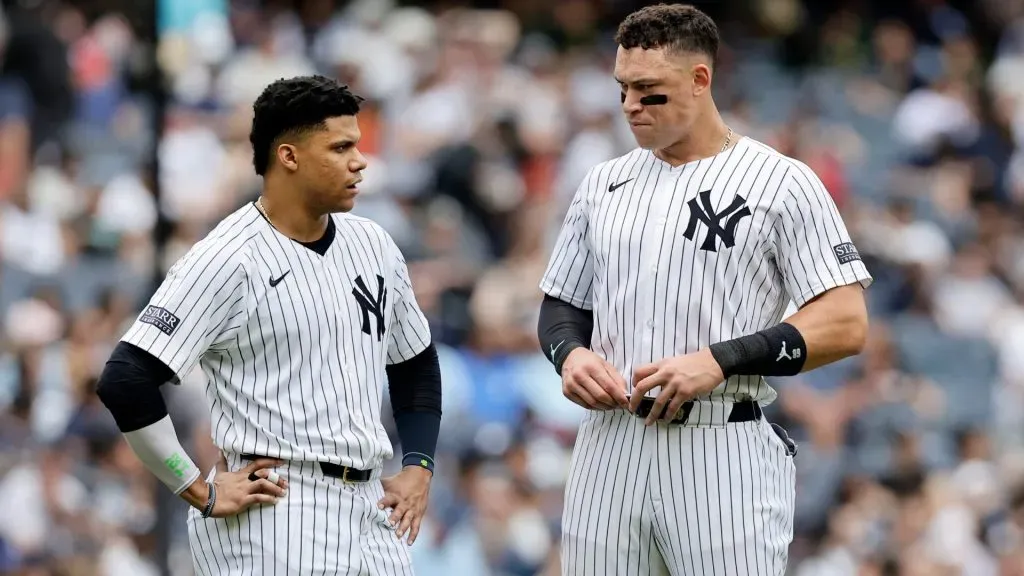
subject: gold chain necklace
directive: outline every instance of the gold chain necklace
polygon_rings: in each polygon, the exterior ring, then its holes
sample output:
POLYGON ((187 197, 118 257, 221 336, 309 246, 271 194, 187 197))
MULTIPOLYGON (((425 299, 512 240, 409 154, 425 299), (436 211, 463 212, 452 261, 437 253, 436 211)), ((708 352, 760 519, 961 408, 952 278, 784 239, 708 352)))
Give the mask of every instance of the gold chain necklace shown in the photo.
POLYGON ((726 151, 726 150, 729 146, 731 142, 731 139, 733 135, 733 131, 731 127, 729 129, 725 143, 720 153, 726 151))
POLYGON ((269 215, 269 213, 265 207, 262 202, 262 195, 257 199, 256 204, 257 208, 260 210, 271 225, 271 226, 276 228, 273 223, 269 215))

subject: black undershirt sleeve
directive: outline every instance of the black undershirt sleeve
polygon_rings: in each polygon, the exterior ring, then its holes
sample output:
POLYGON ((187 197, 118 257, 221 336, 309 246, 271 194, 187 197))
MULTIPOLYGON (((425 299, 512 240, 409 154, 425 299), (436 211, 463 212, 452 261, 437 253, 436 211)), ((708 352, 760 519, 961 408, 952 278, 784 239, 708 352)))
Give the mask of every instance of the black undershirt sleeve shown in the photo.
POLYGON ((97 395, 111 413, 119 429, 123 432, 131 432, 153 424, 162 419, 168 414, 164 400, 160 390, 161 385, 176 378, 173 370, 160 360, 148 352, 134 345, 124 342, 119 342, 107 362, 100 376, 97 388, 97 395))
POLYGON ((402 466, 415 465, 432 470, 442 414, 442 391, 439 359, 435 345, 431 343, 424 351, 409 360, 387 366, 386 371, 389 383, 389 392, 396 426, 403 451, 402 466))
POLYGON ((538 336, 542 351, 555 367, 557 372, 561 374, 562 364, 571 351, 579 347, 589 348, 593 330, 593 312, 579 308, 546 294, 541 305, 538 323, 538 336))

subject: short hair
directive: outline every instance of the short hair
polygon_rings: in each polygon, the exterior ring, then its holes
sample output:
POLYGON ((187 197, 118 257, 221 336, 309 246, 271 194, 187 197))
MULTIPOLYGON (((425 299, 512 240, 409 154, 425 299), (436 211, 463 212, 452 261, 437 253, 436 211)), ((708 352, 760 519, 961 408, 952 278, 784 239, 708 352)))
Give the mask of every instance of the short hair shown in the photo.
POLYGON ((645 7, 630 14, 620 24, 614 39, 616 43, 626 49, 640 47, 646 49, 666 48, 677 53, 694 52, 706 55, 710 58, 713 66, 717 64, 720 39, 717 25, 708 15, 691 5, 679 4, 659 4, 645 7))
POLYGON ((313 75, 278 80, 267 86, 255 102, 253 108, 254 113, 250 136, 253 152, 253 164, 256 174, 264 176, 269 166, 271 151, 277 141, 283 136, 299 136, 305 133, 326 128, 326 120, 333 117, 357 115, 364 98, 352 93, 347 86, 325 76, 313 75))

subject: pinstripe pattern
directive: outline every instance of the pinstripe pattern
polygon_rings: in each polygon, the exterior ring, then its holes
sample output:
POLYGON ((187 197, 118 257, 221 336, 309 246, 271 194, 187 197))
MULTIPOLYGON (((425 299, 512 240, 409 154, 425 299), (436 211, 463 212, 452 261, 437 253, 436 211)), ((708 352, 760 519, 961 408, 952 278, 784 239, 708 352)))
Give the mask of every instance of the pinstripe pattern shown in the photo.
MULTIPOLYGON (((634 367, 694 352, 712 344, 758 331, 779 323, 790 300, 800 305, 831 288, 858 282, 867 287, 873 280, 860 260, 841 264, 832 247, 851 241, 836 207, 820 180, 807 166, 749 138, 741 138, 733 147, 716 156, 674 167, 641 148, 590 169, 570 206, 540 287, 545 293, 595 313, 591 348, 615 367, 631 386, 634 367), (727 219, 737 215, 730 235, 727 219)), ((621 411, 588 414, 578 437, 566 493, 562 546, 563 574, 783 574, 792 530, 794 477, 792 460, 767 422, 727 423, 734 401, 752 399, 764 405, 774 401, 777 393, 760 377, 741 376, 728 379, 694 405, 688 426, 643 428, 642 421, 621 411)))
POLYGON ((564 501, 561 562, 563 576, 619 575, 626 576, 655 576, 669 574, 655 543, 654 510, 649 488, 655 453, 652 442, 654 431, 637 425, 636 419, 621 412, 591 413, 581 426, 572 462, 564 501), (619 455, 610 459, 609 454, 619 455))
POLYGON ((214 444, 231 459, 249 452, 289 461, 290 494, 275 507, 258 509, 237 518, 203 520, 191 512, 188 528, 197 572, 211 576, 233 574, 411 574, 407 552, 382 521, 388 517, 375 509, 381 494, 379 481, 350 486, 322 476, 316 462, 329 462, 362 469, 378 469, 394 452, 380 418, 388 364, 408 360, 423 351, 431 341, 428 325, 414 298, 404 258, 392 239, 375 223, 349 215, 332 215, 336 238, 325 251, 315 251, 278 233, 251 203, 233 213, 175 264, 149 303, 174 315, 179 320, 170 335, 139 317, 122 339, 151 352, 173 369, 180 381, 197 366, 205 375, 214 444))
POLYGON ((733 575, 779 576, 785 574, 789 543, 792 538, 795 491, 795 465, 785 446, 765 420, 716 426, 643 426, 643 421, 622 411, 591 412, 581 427, 567 485, 563 516, 562 545, 562 576, 733 575))
MULTIPOLYGON (((821 182, 807 166, 745 136, 725 153, 673 168, 642 148, 592 168, 576 192, 540 286, 545 293, 596 313, 592 348, 614 365, 630 382, 634 366, 698 350, 716 342, 756 332, 779 322, 790 299, 798 305, 831 288, 857 282, 867 285, 873 280, 860 260, 840 265, 832 247, 851 240, 836 207, 821 182), (714 211, 723 211, 738 194, 752 213, 738 222, 734 246, 726 249, 718 238, 716 252, 699 249, 709 229, 700 223, 693 241, 683 237, 690 216, 689 201, 708 189, 714 211), (630 182, 610 193, 608 186, 632 178, 630 182)), ((739 376, 730 378, 708 396, 717 401, 697 409, 690 418, 703 423, 722 420, 726 404, 737 398, 751 398, 766 404, 775 400, 776 393, 761 377, 739 376)))
MULTIPOLYGON (((367 483, 345 483, 335 478, 324 476, 316 463, 292 462, 277 469, 290 483, 289 494, 275 506, 256 507, 236 517, 223 519, 203 519, 195 509, 189 509, 187 520, 188 535, 192 546, 193 564, 199 576, 293 575, 413 576, 409 548, 397 538, 387 521, 390 510, 380 511, 375 504, 384 495, 378 474, 367 483), (281 525, 289 528, 285 533, 280 530, 281 525)), ((228 464, 233 470, 246 464, 235 457, 228 464)))

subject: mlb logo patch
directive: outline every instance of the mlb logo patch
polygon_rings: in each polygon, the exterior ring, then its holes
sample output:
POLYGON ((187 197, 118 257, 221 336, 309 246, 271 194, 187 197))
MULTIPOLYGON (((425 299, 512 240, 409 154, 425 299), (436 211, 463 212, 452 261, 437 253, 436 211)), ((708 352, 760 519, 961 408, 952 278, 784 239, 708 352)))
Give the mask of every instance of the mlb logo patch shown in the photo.
POLYGON ((163 332, 167 335, 171 335, 180 323, 179 318, 164 308, 150 305, 146 307, 140 318, 141 322, 154 326, 163 332))
POLYGON ((833 250, 840 264, 850 263, 854 261, 861 260, 861 258, 856 248, 852 242, 848 242, 833 246, 833 250))

